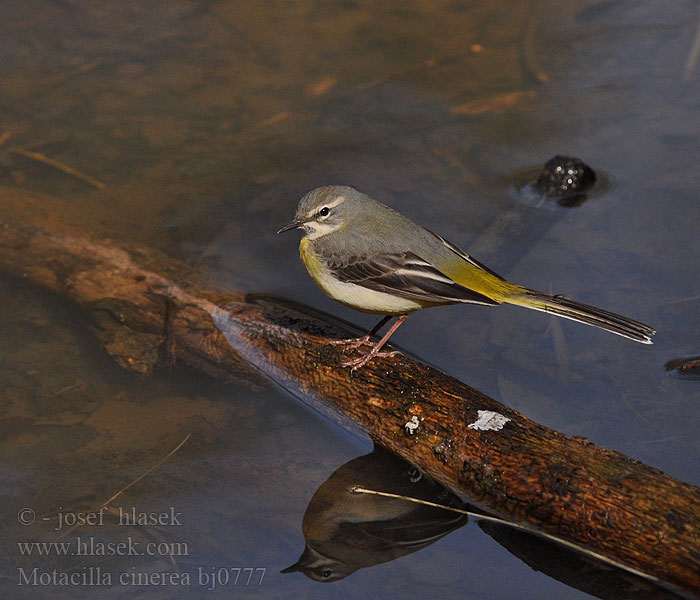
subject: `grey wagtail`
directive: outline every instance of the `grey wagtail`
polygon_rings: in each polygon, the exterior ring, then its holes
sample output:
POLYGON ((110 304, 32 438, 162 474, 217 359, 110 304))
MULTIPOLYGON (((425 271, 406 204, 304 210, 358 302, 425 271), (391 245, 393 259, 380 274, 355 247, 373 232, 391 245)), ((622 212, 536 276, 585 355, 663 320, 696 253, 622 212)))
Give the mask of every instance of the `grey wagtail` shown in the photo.
POLYGON ((381 446, 375 446, 372 453, 353 459, 337 469, 317 490, 310 501, 303 517, 302 530, 306 542, 304 551, 295 564, 282 570, 282 573, 302 572, 310 578, 320 582, 338 581, 358 570, 394 560, 428 546, 467 523, 467 515, 436 507, 440 505, 450 508, 469 509, 459 499, 429 477, 381 446), (355 487, 397 494, 397 498, 353 491, 355 487), (409 501, 414 499, 435 503, 431 506, 409 501))
POLYGON ((398 318, 379 342, 361 357, 341 363, 357 369, 376 356, 393 354, 379 351, 411 312, 428 307, 458 303, 467 303, 487 305, 512 304, 546 312, 603 329, 641 343, 650 344, 655 330, 648 325, 559 295, 551 295, 510 283, 451 243, 367 195, 347 186, 325 186, 310 191, 300 201, 293 221, 280 229, 278 233, 297 228, 304 230, 299 250, 303 263, 316 284, 333 299, 360 311, 386 316, 363 338, 336 342, 356 348, 371 343, 370 339, 394 316, 398 318))

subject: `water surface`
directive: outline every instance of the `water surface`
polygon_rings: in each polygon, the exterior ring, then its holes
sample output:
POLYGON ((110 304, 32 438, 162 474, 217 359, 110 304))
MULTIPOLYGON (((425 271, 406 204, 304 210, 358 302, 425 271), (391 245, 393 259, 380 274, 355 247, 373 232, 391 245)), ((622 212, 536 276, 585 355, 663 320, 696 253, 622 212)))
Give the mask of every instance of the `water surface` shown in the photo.
MULTIPOLYGON (((162 4, 49 0, 37 3, 4 3, 0 20, 2 133, 12 134, 0 147, 0 184, 45 194, 47 208, 96 234, 144 243, 196 265, 206 283, 236 290, 271 293, 316 307, 369 329, 374 319, 340 306, 318 291, 298 260, 295 234, 277 238, 274 232, 291 218, 299 196, 318 185, 341 183, 366 191, 464 248, 511 280, 620 312, 656 326, 659 332, 651 348, 589 328, 513 307, 446 307, 413 315, 395 336, 395 343, 543 424, 632 456, 693 484, 700 484, 698 382, 669 377, 662 366, 670 359, 700 354, 698 192, 700 180, 699 68, 685 70, 699 16, 697 2, 675 0, 659 10, 636 2, 419 2, 415 3, 174 1, 162 4), (612 185, 579 207, 534 206, 513 194, 513 176, 559 153, 576 155, 608 177, 612 185), (104 191, 11 151, 14 147, 42 153, 104 182, 104 191)), ((181 368, 144 378, 123 371, 100 349, 85 314, 58 297, 4 276, 0 280, 0 385, 2 392, 1 508, 5 537, 2 587, 8 598, 38 591, 18 584, 18 568, 80 572, 96 566, 128 581, 108 588, 41 585, 41 594, 57 597, 217 597, 230 596, 337 598, 584 598, 589 596, 528 567, 471 523, 421 551, 326 585, 280 570, 294 562, 303 548, 302 516, 316 489, 343 463, 369 450, 368 439, 341 431, 271 385, 220 382, 181 368), (156 464, 191 433, 179 451, 117 499, 116 505, 148 512, 180 512, 182 523, 129 529, 113 523, 57 532, 57 512, 90 511, 156 464), (17 541, 73 541, 77 535, 106 540, 187 544, 186 557, 21 556, 17 541), (134 572, 196 572, 200 569, 265 568, 262 585, 228 584, 209 592, 207 583, 132 585, 134 572), (36 523, 20 527, 15 518, 23 507, 36 511, 36 523)))

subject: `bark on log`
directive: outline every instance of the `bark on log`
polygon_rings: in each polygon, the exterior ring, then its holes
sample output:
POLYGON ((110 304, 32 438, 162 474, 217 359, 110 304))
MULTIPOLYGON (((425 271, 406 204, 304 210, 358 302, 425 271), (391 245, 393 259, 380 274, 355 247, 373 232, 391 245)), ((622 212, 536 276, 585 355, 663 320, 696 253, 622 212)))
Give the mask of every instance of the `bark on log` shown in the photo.
POLYGON ((344 350, 327 342, 349 335, 345 328, 302 310, 265 298, 213 292, 183 279, 186 268, 154 251, 135 248, 125 249, 115 242, 91 238, 43 214, 36 196, 0 187, 0 269, 65 295, 85 307, 98 320, 105 346, 125 367, 146 372, 156 363, 158 352, 213 374, 252 376, 252 367, 325 413, 347 416, 382 444, 422 469, 445 486, 507 519, 522 522, 589 548, 682 589, 700 593, 700 489, 614 451, 603 449, 584 439, 566 436, 543 426, 437 370, 402 356, 375 360, 355 374, 339 366, 344 350), (493 411, 509 419, 500 430, 482 430, 470 427, 479 417, 478 411, 493 411))

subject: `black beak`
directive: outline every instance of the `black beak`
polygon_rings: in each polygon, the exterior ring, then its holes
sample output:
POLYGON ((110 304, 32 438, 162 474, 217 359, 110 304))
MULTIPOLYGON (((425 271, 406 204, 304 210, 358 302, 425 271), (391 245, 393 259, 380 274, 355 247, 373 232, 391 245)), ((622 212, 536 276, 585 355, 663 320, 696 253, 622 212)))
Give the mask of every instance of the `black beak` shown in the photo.
POLYGON ((284 574, 301 571, 301 568, 298 562, 293 565, 291 565, 291 566, 281 570, 280 573, 284 574))
POLYGON ((294 220, 277 231, 277 234, 301 227, 303 224, 303 222, 299 220, 294 220))

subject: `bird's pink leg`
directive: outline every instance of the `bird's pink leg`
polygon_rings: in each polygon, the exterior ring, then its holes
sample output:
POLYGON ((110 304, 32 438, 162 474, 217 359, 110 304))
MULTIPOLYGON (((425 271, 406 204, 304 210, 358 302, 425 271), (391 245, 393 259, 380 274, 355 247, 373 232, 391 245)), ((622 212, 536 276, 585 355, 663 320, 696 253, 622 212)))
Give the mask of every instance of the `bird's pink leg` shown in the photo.
POLYGON ((382 357, 393 356, 399 353, 396 351, 387 351, 381 352, 381 349, 391 336, 406 319, 408 315, 401 315, 381 339, 371 350, 361 357, 340 363, 342 366, 351 367, 353 371, 365 365, 370 359, 377 357, 382 357))
POLYGON ((371 331, 362 337, 356 338, 337 340, 330 341, 328 345, 340 345, 345 346, 351 349, 355 349, 365 345, 372 345, 371 339, 392 317, 388 315, 380 320, 371 331))

